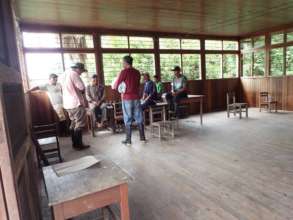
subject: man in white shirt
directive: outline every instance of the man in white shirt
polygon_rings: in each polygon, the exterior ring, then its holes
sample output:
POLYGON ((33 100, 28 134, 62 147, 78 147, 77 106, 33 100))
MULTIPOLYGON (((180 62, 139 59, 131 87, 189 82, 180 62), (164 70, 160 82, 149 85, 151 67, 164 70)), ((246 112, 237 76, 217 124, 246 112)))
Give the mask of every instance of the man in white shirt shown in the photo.
POLYGON ((71 67, 71 71, 65 72, 61 78, 63 95, 63 105, 67 112, 71 121, 70 129, 71 133, 72 143, 73 148, 77 150, 82 150, 90 147, 88 145, 84 145, 82 139, 82 129, 86 124, 86 114, 85 105, 86 101, 84 96, 85 90, 85 86, 80 76, 83 72, 87 71, 85 68, 83 63, 77 63, 71 67))

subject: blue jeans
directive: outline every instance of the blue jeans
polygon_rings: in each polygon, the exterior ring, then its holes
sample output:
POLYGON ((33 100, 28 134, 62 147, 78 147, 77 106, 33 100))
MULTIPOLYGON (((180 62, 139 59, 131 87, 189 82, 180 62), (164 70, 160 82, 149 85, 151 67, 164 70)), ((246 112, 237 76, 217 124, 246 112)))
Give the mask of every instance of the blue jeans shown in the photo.
POLYGON ((123 116, 126 132, 126 138, 130 140, 131 140, 131 125, 134 120, 137 124, 139 128, 143 128, 143 116, 140 100, 123 100, 122 103, 123 116))

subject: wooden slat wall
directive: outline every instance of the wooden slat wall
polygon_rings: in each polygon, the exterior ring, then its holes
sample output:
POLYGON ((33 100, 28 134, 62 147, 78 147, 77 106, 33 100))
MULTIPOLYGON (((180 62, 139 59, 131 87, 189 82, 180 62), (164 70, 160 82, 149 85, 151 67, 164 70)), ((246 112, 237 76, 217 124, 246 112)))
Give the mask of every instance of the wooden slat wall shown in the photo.
POLYGON ((270 93, 277 99, 279 108, 285 110, 293 110, 293 76, 283 76, 279 77, 273 77, 251 78, 241 78, 241 88, 243 91, 244 99, 248 102, 251 107, 258 107, 259 103, 259 92, 263 91, 267 91, 270 93))

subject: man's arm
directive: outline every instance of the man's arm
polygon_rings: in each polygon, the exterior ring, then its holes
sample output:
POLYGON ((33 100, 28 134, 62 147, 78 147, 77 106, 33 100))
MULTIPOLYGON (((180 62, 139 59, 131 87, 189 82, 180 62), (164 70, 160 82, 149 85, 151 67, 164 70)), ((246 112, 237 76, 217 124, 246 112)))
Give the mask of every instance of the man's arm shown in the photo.
POLYGON ((94 99, 91 94, 90 90, 90 86, 87 86, 86 89, 86 97, 87 101, 91 103, 92 102, 94 102, 94 99))
POLYGON ((77 73, 73 72, 71 76, 73 78, 71 78, 76 88, 80 90, 80 91, 84 91, 85 90, 85 86, 81 78, 77 73))
POLYGON ((125 75, 124 71, 121 71, 119 75, 114 84, 114 90, 118 90, 118 88, 119 84, 125 80, 125 75))

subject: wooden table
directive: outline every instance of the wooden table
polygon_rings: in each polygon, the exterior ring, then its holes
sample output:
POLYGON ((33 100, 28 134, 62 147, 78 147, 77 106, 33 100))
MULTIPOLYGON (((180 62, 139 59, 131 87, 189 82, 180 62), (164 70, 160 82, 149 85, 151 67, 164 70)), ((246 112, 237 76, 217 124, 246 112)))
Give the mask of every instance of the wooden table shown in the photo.
POLYGON ((199 103, 200 105, 200 122, 202 126, 203 122, 203 103, 204 95, 188 95, 188 98, 182 99, 180 102, 180 104, 184 104, 199 103))
MULTIPOLYGON (((127 182, 129 179, 128 175, 112 162, 104 158, 103 157, 101 162, 87 169, 59 177, 56 174, 52 166, 44 167, 43 171, 45 183, 48 195, 49 205, 53 208, 54 220, 63 220, 75 217, 81 214, 115 203, 119 203, 120 205, 121 220, 130 220, 128 202, 128 186, 127 182)), ((102 156, 95 156, 100 158, 102 156)))

